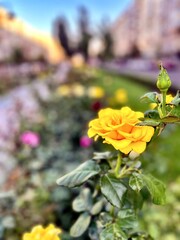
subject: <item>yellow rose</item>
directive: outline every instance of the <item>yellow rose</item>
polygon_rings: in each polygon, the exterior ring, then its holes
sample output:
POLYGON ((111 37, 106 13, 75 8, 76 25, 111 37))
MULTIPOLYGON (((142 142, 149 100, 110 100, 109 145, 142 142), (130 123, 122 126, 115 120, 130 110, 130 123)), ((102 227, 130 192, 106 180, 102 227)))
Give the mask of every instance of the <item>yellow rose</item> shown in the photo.
POLYGON ((44 228, 40 225, 34 227, 30 233, 26 233, 23 235, 23 239, 21 240, 59 240, 61 239, 57 236, 61 233, 61 229, 57 228, 52 224, 51 224, 46 228, 44 228))
POLYGON ((99 113, 98 118, 90 121, 89 126, 88 135, 91 139, 91 137, 96 137, 100 136, 104 139, 104 143, 111 144, 115 149, 119 150, 124 153, 127 154, 133 150, 134 152, 138 153, 142 153, 146 147, 146 143, 150 141, 154 133, 154 128, 150 126, 136 126, 137 123, 141 121, 138 119, 144 117, 144 113, 132 111, 129 107, 124 107, 119 110, 108 108, 100 110, 99 113))

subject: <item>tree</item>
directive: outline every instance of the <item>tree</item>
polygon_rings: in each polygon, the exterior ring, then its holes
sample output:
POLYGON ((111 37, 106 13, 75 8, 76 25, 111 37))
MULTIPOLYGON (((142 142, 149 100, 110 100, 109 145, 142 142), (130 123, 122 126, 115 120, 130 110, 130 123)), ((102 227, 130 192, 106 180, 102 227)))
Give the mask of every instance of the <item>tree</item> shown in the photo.
POLYGON ((66 21, 65 17, 59 17, 55 22, 54 27, 55 35, 59 41, 59 42, 64 49, 67 56, 70 57, 71 57, 73 53, 73 49, 71 48, 69 38, 67 32, 68 27, 67 20, 66 21))

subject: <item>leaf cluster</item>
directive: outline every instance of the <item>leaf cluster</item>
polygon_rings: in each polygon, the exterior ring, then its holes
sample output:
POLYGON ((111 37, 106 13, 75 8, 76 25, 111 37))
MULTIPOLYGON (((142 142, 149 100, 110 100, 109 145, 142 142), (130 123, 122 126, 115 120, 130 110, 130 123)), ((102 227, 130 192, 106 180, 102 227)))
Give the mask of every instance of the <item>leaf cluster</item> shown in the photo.
MULTIPOLYGON (((91 239, 98 239, 107 240, 111 238, 114 239, 142 239, 140 238, 130 238, 131 235, 137 233, 136 228, 138 226, 137 217, 137 209, 141 209, 143 202, 151 197, 154 204, 165 204, 165 185, 157 179, 150 175, 142 174, 139 161, 126 159, 128 158, 123 156, 121 167, 119 171, 119 175, 117 176, 114 171, 115 164, 118 157, 118 153, 106 152, 102 153, 96 153, 93 159, 86 161, 78 167, 69 173, 61 177, 57 181, 57 185, 73 188, 81 186, 82 189, 80 194, 73 202, 73 210, 81 214, 71 228, 70 233, 73 237, 79 237, 89 229, 89 235, 91 239)), ((151 239, 149 238, 141 238, 144 239, 151 239)))

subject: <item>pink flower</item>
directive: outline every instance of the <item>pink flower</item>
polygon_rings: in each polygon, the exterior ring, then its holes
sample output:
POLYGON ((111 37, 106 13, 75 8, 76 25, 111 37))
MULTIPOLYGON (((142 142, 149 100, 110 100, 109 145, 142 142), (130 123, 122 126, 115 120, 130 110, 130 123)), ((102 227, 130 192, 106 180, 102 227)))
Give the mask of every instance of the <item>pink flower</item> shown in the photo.
POLYGON ((82 136, 80 139, 80 146, 84 148, 88 148, 92 143, 92 139, 91 139, 87 136, 82 136))
POLYGON ((20 140, 22 143, 31 147, 37 147, 40 143, 40 138, 38 134, 34 132, 30 131, 25 131, 27 132, 22 133, 20 137, 20 140))

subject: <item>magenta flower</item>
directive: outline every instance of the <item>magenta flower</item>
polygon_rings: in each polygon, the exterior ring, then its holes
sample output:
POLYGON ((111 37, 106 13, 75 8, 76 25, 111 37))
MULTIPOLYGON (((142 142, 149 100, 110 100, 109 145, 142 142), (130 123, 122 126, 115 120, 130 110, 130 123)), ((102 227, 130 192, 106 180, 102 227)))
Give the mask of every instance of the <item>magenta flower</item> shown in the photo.
POLYGON ((80 139, 80 146, 84 148, 88 148, 92 143, 92 139, 87 136, 82 136, 80 139))
POLYGON ((27 132, 22 133, 20 137, 20 141, 24 144, 34 148, 35 147, 39 146, 40 142, 40 138, 38 134, 34 132, 30 131, 25 131, 27 132))

